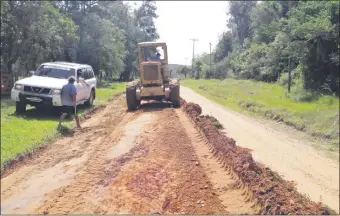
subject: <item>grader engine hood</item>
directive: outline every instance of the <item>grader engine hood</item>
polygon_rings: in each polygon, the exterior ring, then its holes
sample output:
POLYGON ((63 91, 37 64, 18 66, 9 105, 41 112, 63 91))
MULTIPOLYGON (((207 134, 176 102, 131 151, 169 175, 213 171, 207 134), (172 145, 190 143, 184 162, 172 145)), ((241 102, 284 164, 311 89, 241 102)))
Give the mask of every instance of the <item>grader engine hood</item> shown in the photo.
POLYGON ((162 84, 162 78, 163 80, 161 73, 161 63, 159 62, 155 62, 149 61, 151 62, 143 62, 141 65, 141 80, 143 85, 158 84, 162 84))

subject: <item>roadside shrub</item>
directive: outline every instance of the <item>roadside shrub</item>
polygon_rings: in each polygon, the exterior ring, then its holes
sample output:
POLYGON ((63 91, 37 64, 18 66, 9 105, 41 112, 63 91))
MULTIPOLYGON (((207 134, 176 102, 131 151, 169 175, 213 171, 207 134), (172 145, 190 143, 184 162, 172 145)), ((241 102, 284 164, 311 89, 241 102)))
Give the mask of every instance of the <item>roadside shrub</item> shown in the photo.
POLYGON ((225 79, 228 75, 228 71, 230 70, 230 66, 228 57, 225 57, 222 61, 218 62, 215 67, 215 71, 214 78, 219 79, 225 79))
POLYGON ((283 86, 287 86, 288 84, 288 73, 282 73, 280 76, 279 80, 278 81, 279 85, 283 86))
POLYGON ((290 98, 297 102, 310 102, 315 101, 319 99, 320 95, 319 93, 305 90, 302 88, 297 86, 297 87, 292 88, 290 95, 289 93, 289 98, 290 98))

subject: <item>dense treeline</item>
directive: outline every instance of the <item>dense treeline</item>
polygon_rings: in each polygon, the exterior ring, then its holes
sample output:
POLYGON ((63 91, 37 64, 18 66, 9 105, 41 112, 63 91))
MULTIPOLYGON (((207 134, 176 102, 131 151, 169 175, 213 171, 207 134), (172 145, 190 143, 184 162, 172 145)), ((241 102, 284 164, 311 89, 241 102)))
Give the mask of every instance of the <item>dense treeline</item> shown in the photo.
POLYGON ((154 19, 157 18, 155 1, 144 1, 139 8, 132 10, 130 6, 120 1, 1 1, 1 72, 6 73, 11 73, 16 80, 21 76, 28 75, 30 70, 35 70, 40 63, 51 61, 66 61, 90 64, 98 76, 126 80, 134 76, 137 69, 137 43, 143 41, 153 41, 159 37, 155 28, 154 19))
MULTIPOLYGON (((291 71, 294 88, 303 90, 314 91, 339 95, 339 50, 340 46, 339 39, 339 1, 263 1, 259 4, 254 1, 230 1, 229 18, 227 24, 229 30, 221 35, 213 53, 214 67, 212 77, 225 79, 228 75, 244 79, 251 79, 268 82, 278 82, 285 86, 288 81, 288 71, 291 71)), ((204 62, 201 55, 196 61, 204 62)))

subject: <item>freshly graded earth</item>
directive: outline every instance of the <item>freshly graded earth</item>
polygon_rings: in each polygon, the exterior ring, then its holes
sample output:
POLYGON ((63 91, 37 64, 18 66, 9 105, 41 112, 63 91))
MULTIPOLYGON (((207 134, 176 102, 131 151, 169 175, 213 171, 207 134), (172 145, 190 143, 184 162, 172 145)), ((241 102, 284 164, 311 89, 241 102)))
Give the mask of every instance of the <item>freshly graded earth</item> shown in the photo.
POLYGON ((71 135, 60 139, 4 171, 1 181, 1 214, 154 214, 320 214, 328 214, 332 212, 320 204, 311 201, 299 194, 293 185, 279 177, 276 173, 254 161, 249 150, 238 147, 234 140, 215 127, 210 120, 199 117, 201 110, 200 105, 183 102, 181 108, 172 108, 165 104, 150 103, 143 104, 137 112, 126 112, 125 96, 117 96, 104 108, 96 110, 83 123, 83 129, 74 131, 71 135))

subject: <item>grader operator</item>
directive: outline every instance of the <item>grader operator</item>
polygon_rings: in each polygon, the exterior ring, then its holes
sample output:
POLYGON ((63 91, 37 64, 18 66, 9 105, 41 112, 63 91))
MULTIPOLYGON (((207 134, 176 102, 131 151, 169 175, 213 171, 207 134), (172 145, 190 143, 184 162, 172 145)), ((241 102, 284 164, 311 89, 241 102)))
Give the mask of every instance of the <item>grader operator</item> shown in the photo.
POLYGON ((142 100, 146 100, 169 101, 176 107, 180 106, 180 86, 178 80, 174 79, 170 79, 171 70, 170 73, 168 69, 167 47, 166 43, 162 42, 143 42, 138 44, 139 75, 139 79, 128 83, 126 87, 126 95, 127 105, 129 110, 133 110, 137 109, 140 105, 142 100))

